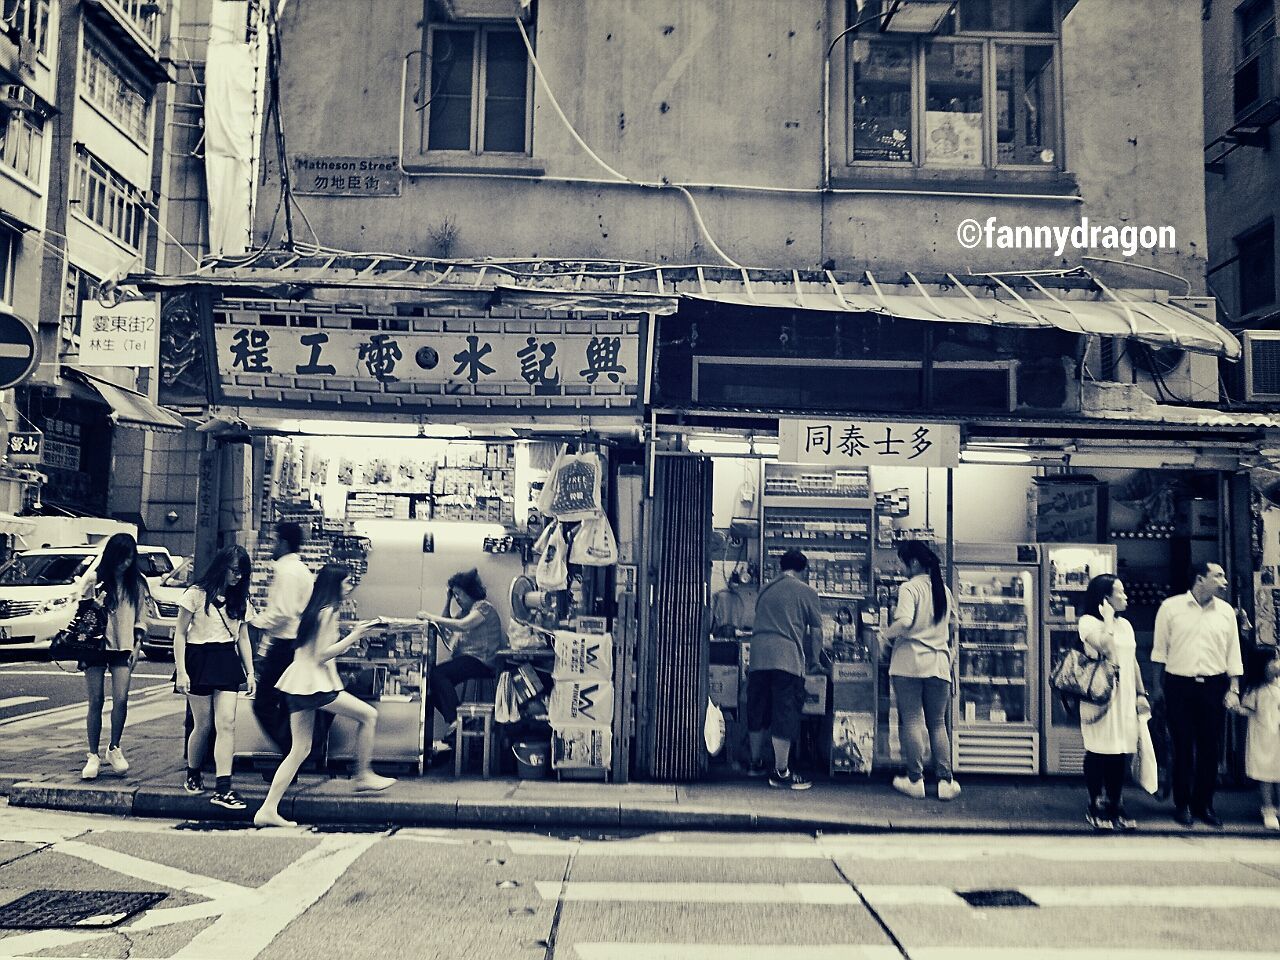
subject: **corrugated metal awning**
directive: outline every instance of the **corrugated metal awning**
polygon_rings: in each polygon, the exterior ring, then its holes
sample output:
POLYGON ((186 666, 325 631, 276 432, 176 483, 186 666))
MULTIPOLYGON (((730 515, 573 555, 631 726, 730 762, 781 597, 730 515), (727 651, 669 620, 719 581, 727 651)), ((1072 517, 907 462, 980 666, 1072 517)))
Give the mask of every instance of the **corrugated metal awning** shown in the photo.
POLYGON ((93 376, 75 368, 63 367, 63 377, 90 391, 111 409, 110 420, 121 426, 160 432, 182 432, 188 423, 180 415, 159 406, 144 395, 93 376))

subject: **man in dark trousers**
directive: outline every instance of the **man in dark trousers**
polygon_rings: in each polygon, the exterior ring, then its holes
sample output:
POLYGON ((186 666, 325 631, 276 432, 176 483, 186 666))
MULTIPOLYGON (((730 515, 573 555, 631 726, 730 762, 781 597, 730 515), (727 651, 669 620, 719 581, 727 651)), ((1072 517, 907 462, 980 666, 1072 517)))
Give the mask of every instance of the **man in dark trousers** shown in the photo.
POLYGON ((1157 612, 1152 658, 1156 696, 1164 699, 1173 757, 1173 792, 1176 822, 1189 827, 1197 817, 1214 828, 1223 825, 1213 808, 1227 707, 1238 703, 1240 678, 1243 670, 1236 613, 1224 599, 1228 582, 1221 564, 1203 561, 1193 566, 1191 591, 1165 600, 1157 612))
POLYGON ((769 786, 798 790, 808 789, 813 783, 789 768, 792 745, 799 735, 804 702, 806 674, 821 670, 822 622, 821 602, 817 592, 800 578, 808 563, 803 552, 791 548, 780 557, 781 575, 762 589, 757 600, 749 663, 747 699, 747 721, 751 755, 750 776, 769 776, 769 786), (773 765, 770 773, 763 755, 766 732, 771 740, 773 765))
POLYGON ((276 528, 276 541, 273 552, 274 570, 266 607, 249 622, 263 633, 256 657, 258 681, 253 710, 263 731, 275 742, 283 754, 288 754, 291 742, 288 710, 283 695, 274 686, 292 661, 300 618, 311 595, 314 578, 299 556, 303 539, 302 527, 292 522, 280 522, 276 528))

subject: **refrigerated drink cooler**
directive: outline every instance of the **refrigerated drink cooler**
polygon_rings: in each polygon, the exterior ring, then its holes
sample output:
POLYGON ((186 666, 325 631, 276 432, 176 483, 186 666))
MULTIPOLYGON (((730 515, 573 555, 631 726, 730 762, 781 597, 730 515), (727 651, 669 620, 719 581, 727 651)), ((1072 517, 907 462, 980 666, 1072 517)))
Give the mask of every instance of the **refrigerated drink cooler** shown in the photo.
POLYGON ((1040 769, 1038 638, 1039 634, 1040 546, 1032 544, 957 544, 955 548, 955 584, 953 588, 959 619, 953 711, 953 762, 958 772, 1035 775, 1040 769))
POLYGON ((1115 574, 1117 565, 1116 547, 1111 545, 1065 544, 1042 544, 1042 592, 1044 695, 1043 722, 1046 773, 1077 775, 1083 771, 1084 746, 1078 718, 1066 713, 1048 681, 1052 666, 1064 653, 1078 643, 1077 621, 1089 580, 1100 574, 1115 574))

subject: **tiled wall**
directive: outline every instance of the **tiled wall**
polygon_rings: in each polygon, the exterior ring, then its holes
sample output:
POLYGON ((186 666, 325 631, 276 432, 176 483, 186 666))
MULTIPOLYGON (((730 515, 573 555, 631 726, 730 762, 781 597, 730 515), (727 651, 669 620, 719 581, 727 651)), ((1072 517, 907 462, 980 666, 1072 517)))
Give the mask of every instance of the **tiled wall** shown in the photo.
POLYGON ((181 433, 148 432, 147 438, 150 449, 142 512, 147 528, 146 542, 164 546, 176 555, 191 556, 195 546, 196 499, 199 459, 204 437, 192 429, 181 433), (169 522, 165 517, 172 510, 178 517, 175 522, 169 522))

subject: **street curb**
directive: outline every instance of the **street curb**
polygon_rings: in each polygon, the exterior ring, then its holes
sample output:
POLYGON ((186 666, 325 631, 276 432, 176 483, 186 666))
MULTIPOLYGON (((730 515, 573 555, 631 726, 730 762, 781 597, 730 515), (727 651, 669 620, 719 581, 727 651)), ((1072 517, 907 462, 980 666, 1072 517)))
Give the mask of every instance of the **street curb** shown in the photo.
POLYGON ((88 783, 70 785, 65 783, 34 781, 29 780, 13 784, 8 791, 8 802, 12 806, 50 808, 80 812, 127 816, 133 814, 136 788, 123 786, 88 783))

